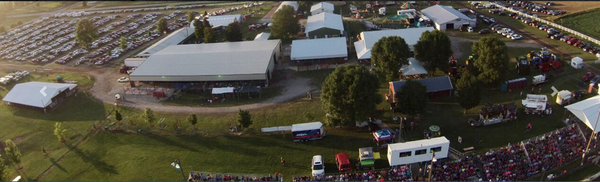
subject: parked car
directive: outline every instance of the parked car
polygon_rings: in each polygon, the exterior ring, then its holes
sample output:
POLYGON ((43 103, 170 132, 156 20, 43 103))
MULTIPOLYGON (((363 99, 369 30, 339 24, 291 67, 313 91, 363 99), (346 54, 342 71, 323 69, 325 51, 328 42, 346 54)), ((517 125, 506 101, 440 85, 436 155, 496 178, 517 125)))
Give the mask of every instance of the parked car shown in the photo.
POLYGON ((323 177, 323 176, 325 172, 323 160, 321 155, 317 155, 313 156, 311 165, 312 175, 315 177, 323 177))
POLYGON ((522 35, 516 34, 517 33, 513 34, 512 34, 510 38, 513 40, 518 40, 522 38, 522 35))
POLYGON ((129 78, 125 77, 122 77, 117 80, 119 83, 124 83, 129 81, 129 78))
POLYGON ((486 34, 490 33, 490 30, 488 29, 483 29, 478 32, 480 34, 486 34))
POLYGON ((590 81, 590 80, 596 76, 596 74, 592 72, 587 72, 582 78, 583 81, 586 82, 590 81))

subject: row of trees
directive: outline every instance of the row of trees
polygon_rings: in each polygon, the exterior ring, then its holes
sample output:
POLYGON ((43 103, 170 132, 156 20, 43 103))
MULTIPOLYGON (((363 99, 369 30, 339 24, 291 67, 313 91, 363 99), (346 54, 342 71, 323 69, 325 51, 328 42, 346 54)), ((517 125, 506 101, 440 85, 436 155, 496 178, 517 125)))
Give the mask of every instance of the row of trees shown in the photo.
MULTIPOLYGON (((323 103, 323 109, 327 112, 326 121, 328 125, 349 125, 357 121, 364 120, 376 114, 376 105, 380 103, 381 99, 377 92, 380 80, 392 81, 398 79, 401 67, 409 64, 410 49, 403 38, 395 36, 381 38, 371 50, 372 72, 361 66, 354 65, 339 67, 327 77, 323 85, 321 98, 323 103)), ((476 57, 455 84, 457 101, 466 111, 478 105, 481 99, 481 88, 483 84, 494 86, 505 78, 508 70, 508 55, 506 45, 496 38, 484 37, 473 44, 472 50, 476 57)), ((453 53, 449 37, 441 31, 424 32, 414 48, 414 55, 416 59, 422 62, 427 70, 432 74, 437 70, 445 71, 449 68, 448 61, 453 53)), ((428 97, 425 86, 416 81, 408 80, 396 94, 397 106, 404 114, 415 115, 422 113, 426 108, 428 97)))

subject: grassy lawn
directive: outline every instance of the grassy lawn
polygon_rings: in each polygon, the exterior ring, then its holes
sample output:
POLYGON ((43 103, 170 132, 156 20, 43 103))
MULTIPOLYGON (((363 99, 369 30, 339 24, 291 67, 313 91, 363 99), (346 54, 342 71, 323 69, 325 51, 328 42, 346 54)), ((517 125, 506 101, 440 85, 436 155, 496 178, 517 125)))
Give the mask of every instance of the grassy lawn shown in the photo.
POLYGON ((177 99, 164 101, 163 103, 167 105, 197 106, 214 107, 220 107, 241 105, 261 102, 267 100, 276 96, 280 94, 282 90, 282 87, 279 86, 275 87, 270 87, 262 90, 260 97, 255 93, 251 93, 251 98, 248 97, 248 94, 240 94, 238 98, 231 98, 226 101, 221 103, 219 102, 208 103, 206 100, 212 98, 212 94, 209 90, 202 92, 195 90, 190 90, 182 92, 182 96, 177 99))
POLYGON ((40 18, 39 16, 27 16, 27 17, 9 18, 4 19, 6 20, 0 21, 0 26, 4 26, 7 31, 8 31, 11 29, 10 26, 12 24, 16 24, 20 21, 24 24, 28 23, 30 21, 40 18))
MULTIPOLYGON (((600 167, 592 164, 588 165, 582 169, 573 173, 556 179, 555 181, 580 181, 586 178, 599 172, 600 171, 600 167)), ((576 162, 575 166, 571 166, 573 167, 576 167, 580 165, 580 162, 576 162)), ((560 171, 555 171, 558 172, 560 171)))
POLYGON ((366 29, 364 25, 359 21, 351 21, 345 20, 343 21, 344 25, 344 28, 348 34, 348 35, 351 40, 349 41, 353 43, 358 40, 357 39, 356 36, 360 34, 361 32, 366 31, 366 29))
MULTIPOLYGON (((333 157, 336 153, 347 152, 354 164, 359 147, 372 146, 371 137, 367 131, 351 131, 344 129, 337 129, 327 128, 328 136, 321 140, 304 143, 293 143, 290 134, 282 135, 227 136, 209 137, 169 136, 108 133, 103 132, 96 135, 61 161, 60 166, 42 180, 58 181, 67 179, 72 180, 121 180, 130 181, 135 180, 172 181, 181 179, 180 172, 169 165, 176 159, 179 159, 186 174, 190 171, 204 171, 228 173, 265 174, 272 174, 276 172, 283 174, 285 180, 291 181, 293 176, 310 175, 310 160, 313 155, 323 155, 327 171, 331 172, 335 171, 335 163, 333 157), (286 160, 286 166, 282 166, 279 162, 280 156, 286 160)), ((384 168, 388 161, 380 160, 375 164, 384 168)))
POLYGON ((183 1, 105 1, 103 2, 98 2, 98 5, 95 6, 95 8, 114 7, 123 6, 145 5, 148 4, 157 4, 168 3, 172 3, 185 2, 183 1))

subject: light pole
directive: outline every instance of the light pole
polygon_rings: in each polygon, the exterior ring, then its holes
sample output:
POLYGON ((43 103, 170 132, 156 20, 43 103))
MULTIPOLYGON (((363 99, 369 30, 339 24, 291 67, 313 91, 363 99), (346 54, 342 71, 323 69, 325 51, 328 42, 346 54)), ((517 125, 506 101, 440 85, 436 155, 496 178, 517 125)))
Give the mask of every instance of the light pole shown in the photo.
POLYGON ((431 164, 430 164, 431 166, 429 170, 429 172, 428 181, 432 181, 431 180, 433 169, 433 165, 437 160, 435 158, 435 153, 433 150, 432 153, 433 151, 432 156, 431 164))
POLYGON ((177 169, 181 169, 180 170, 184 181, 187 181, 187 179, 186 179, 181 165, 179 160, 177 159, 172 163, 170 164, 177 169))

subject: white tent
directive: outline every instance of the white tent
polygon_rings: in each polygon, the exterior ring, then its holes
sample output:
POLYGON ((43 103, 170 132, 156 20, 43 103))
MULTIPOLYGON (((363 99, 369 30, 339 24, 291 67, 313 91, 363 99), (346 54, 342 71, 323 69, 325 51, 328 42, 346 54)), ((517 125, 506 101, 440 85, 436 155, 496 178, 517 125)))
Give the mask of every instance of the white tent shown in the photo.
POLYGON ((223 87, 219 88, 213 88, 212 90, 212 94, 218 94, 233 93, 234 91, 234 87, 223 87))
POLYGON ((600 95, 587 99, 564 107, 567 109, 583 122, 586 125, 591 129, 593 130, 595 127, 595 132, 599 132, 600 128, 595 126, 596 125, 598 121, 598 117, 600 110, 600 95))
POLYGON ((409 65, 404 65, 401 69, 403 76, 418 75, 422 74, 426 74, 428 73, 418 60, 417 60, 414 58, 409 58, 409 65))

